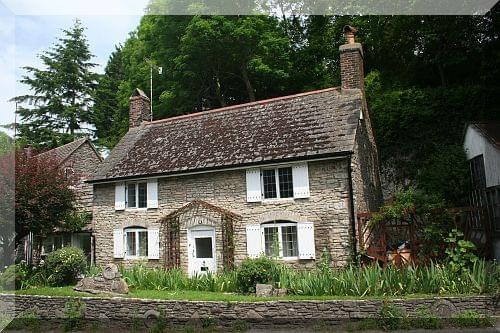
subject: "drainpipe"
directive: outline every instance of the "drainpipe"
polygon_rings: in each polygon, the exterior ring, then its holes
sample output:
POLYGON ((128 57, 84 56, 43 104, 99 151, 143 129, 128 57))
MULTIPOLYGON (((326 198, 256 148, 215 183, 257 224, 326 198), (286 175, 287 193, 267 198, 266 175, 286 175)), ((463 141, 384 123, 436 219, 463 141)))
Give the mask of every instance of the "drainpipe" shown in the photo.
POLYGON ((352 171, 352 164, 351 166, 353 152, 351 152, 349 156, 348 163, 348 175, 349 197, 349 211, 350 221, 352 232, 352 243, 353 259, 354 263, 357 263, 357 243, 356 230, 355 219, 354 198, 353 194, 352 171))

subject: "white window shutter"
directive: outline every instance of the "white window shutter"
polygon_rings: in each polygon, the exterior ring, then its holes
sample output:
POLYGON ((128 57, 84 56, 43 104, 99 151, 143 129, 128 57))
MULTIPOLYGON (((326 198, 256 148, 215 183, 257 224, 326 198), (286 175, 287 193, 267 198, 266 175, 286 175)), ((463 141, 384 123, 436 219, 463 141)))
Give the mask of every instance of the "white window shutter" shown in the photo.
POLYGON ((115 210, 124 210, 125 208, 125 196, 126 198, 125 191, 125 184, 123 183, 116 183, 115 186, 115 210))
POLYGON ((157 228, 149 228, 148 231, 148 259, 159 259, 160 255, 159 246, 159 229, 157 228))
POLYGON ((158 183, 157 179, 151 179, 153 180, 148 180, 147 185, 147 208, 158 208, 158 183))
POLYGON ((262 197, 261 188, 260 169, 258 168, 246 169, 246 176, 247 198, 247 202, 260 202, 262 197))
POLYGON ((249 258, 255 258, 259 257, 262 253, 261 232, 261 230, 260 225, 249 225, 247 226, 246 226, 247 248, 247 254, 249 258))
POLYGON ((298 223, 297 226, 298 250, 299 254, 299 259, 315 259, 315 247, 314 228, 314 224, 311 222, 305 222, 303 223, 298 223))
POLYGON ((299 164, 292 167, 292 171, 293 187, 294 198, 306 198, 310 197, 309 182, 309 178, 308 167, 307 162, 303 164, 299 164))
POLYGON ((114 258, 123 258, 124 256, 124 241, 123 230, 121 229, 114 229, 113 232, 114 252, 114 258))

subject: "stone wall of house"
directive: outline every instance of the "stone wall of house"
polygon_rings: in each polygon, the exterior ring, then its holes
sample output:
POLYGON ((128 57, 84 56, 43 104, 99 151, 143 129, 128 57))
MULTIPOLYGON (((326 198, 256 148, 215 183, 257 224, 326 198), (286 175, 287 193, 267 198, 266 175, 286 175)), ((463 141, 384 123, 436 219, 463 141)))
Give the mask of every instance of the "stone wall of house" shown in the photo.
POLYGON ((196 325, 202 324, 204 319, 216 325, 227 326, 244 321, 252 327, 269 328, 278 326, 293 327, 306 326, 311 327, 319 323, 337 323, 341 320, 356 320, 375 316, 383 304, 389 302, 393 305, 399 307, 410 316, 422 306, 428 309, 434 314, 442 318, 447 318, 467 310, 474 310, 490 316, 498 313, 498 304, 493 296, 442 297, 385 301, 381 300, 342 300, 320 301, 278 301, 244 302, 181 301, 161 300, 149 300, 115 297, 111 298, 85 297, 78 298, 68 297, 0 294, 0 310, 5 317, 21 316, 28 313, 36 315, 40 318, 48 320, 62 319, 66 317, 64 310, 66 304, 71 301, 79 300, 84 306, 81 307, 83 317, 88 321, 94 320, 112 325, 128 327, 132 324, 144 325, 144 322, 154 323, 154 319, 162 316, 167 319, 168 324, 181 325, 185 324, 196 325))
POLYGON ((77 194, 77 201, 78 207, 86 211, 92 212, 93 190, 93 185, 84 182, 89 179, 93 173, 98 167, 101 162, 100 158, 91 146, 89 142, 85 142, 69 156, 67 160, 64 162, 63 167, 72 169, 73 174, 77 177, 78 181, 75 186, 77 194))
POLYGON ((380 182, 380 178, 377 151, 374 143, 370 138, 370 132, 368 128, 368 123, 364 120, 360 120, 357 132, 355 144, 351 162, 352 170, 353 190, 355 205, 355 212, 369 212, 376 211, 382 202, 382 192, 380 182))
MULTIPOLYGON (((133 226, 146 227, 160 227, 160 218, 182 207, 195 199, 200 199, 240 215, 244 218, 234 226, 235 254, 235 264, 240 263, 246 256, 246 224, 258 224, 274 220, 290 220, 296 222, 315 222, 316 258, 319 259, 324 249, 330 253, 333 265, 344 265, 349 259, 350 254, 348 164, 348 159, 309 162, 310 199, 289 199, 251 203, 246 202, 246 176, 245 169, 165 178, 158 179, 158 191, 159 209, 142 209, 115 211, 114 206, 115 195, 114 184, 94 184, 94 208, 93 212, 96 241, 96 264, 101 265, 113 262, 127 264, 134 263, 130 260, 113 259, 113 229, 133 226)), ((148 260, 148 265, 157 266, 165 264, 165 239, 161 236, 160 247, 160 260, 148 260)), ((221 269, 222 259, 220 233, 216 233, 217 255, 217 264, 221 269)), ((180 230, 181 250, 187 252, 187 230, 180 230)), ((187 271, 187 257, 184 252, 181 256, 181 267, 187 271)), ((311 260, 290 263, 302 267, 308 264, 314 264, 311 260)))

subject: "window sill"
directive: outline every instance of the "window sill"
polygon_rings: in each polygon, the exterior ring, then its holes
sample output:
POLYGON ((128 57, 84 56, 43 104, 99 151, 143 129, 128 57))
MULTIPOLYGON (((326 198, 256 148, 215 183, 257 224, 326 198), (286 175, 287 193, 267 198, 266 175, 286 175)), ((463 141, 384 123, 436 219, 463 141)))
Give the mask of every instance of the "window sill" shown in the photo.
POLYGON ((124 260, 139 261, 146 261, 150 259, 146 256, 140 256, 142 257, 136 256, 124 256, 124 260))
POLYGON ((282 258, 277 258, 278 260, 287 261, 298 261, 299 259, 299 257, 280 257, 282 258))
POLYGON ((264 199, 261 201, 263 205, 264 204, 268 204, 285 203, 289 203, 294 201, 296 199, 292 198, 277 198, 275 199, 264 199))
POLYGON ((146 208, 126 208, 125 211, 146 211, 148 210, 147 206, 146 208))

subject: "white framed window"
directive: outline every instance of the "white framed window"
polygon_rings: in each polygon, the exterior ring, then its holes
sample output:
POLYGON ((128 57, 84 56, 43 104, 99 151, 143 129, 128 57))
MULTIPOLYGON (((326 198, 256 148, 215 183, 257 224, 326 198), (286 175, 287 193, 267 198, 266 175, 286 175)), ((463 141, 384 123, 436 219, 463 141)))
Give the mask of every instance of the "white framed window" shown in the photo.
POLYGON ((278 168, 266 169, 262 169, 261 172, 262 192, 264 199, 272 199, 289 198, 293 198, 293 184, 292 167, 280 167, 278 168))
POLYGON ((296 199, 309 198, 310 194, 309 187, 309 175, 307 162, 289 165, 277 166, 266 168, 252 168, 246 170, 247 202, 259 202, 263 200, 296 199))
POLYGON ((264 253, 266 256, 273 257, 278 257, 286 259, 298 259, 298 246, 297 227, 297 223, 285 221, 274 221, 267 223, 261 225, 262 237, 264 253))
POLYGON ((148 230, 144 228, 125 228, 124 231, 124 240, 125 258, 135 258, 148 257, 148 230))
POLYGON ((315 249, 314 222, 296 222, 281 220, 277 220, 259 224, 251 224, 246 226, 247 255, 251 258, 256 258, 262 255, 281 258, 287 260, 303 259, 308 260, 315 259, 315 249))
POLYGON ((147 208, 147 182, 136 182, 132 183, 125 183, 126 208, 147 208))
POLYGON ((120 211, 127 209, 135 209, 140 208, 144 209, 148 208, 158 208, 158 183, 157 179, 150 179, 125 183, 123 182, 119 182, 115 184, 115 210, 120 211))

